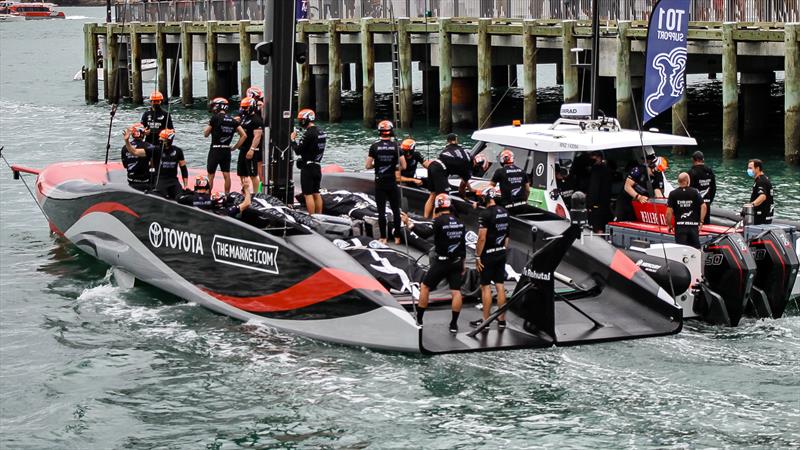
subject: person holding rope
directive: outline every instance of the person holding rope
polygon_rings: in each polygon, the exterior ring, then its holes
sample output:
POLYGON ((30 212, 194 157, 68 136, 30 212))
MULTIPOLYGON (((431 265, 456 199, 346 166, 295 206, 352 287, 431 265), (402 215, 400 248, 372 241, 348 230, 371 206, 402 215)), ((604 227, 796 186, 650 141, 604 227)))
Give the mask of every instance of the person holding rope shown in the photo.
POLYGON ((530 190, 530 184, 524 171, 514 164, 514 155, 512 151, 508 149, 504 149, 499 156, 501 167, 496 170, 490 183, 494 187, 499 185, 501 195, 500 199, 500 203, 512 215, 523 211, 526 205, 530 190))
POLYGON ((378 128, 380 139, 370 146, 365 166, 367 170, 374 168, 375 178, 375 198, 378 215, 380 242, 386 244, 388 235, 386 215, 386 202, 389 202, 393 217, 393 232, 396 245, 401 244, 400 227, 401 220, 400 211, 400 191, 397 184, 398 172, 406 168, 406 162, 404 157, 400 157, 400 151, 397 143, 394 139, 393 123, 385 119, 379 123, 378 128))
POLYGON ((165 129, 174 129, 171 116, 168 112, 163 110, 162 105, 164 98, 163 94, 156 90, 150 94, 151 107, 142 114, 141 123, 145 125, 146 133, 146 138, 147 142, 153 145, 159 145, 159 133, 165 129))
POLYGON ((249 178, 252 184, 253 190, 257 189, 259 180, 256 155, 260 153, 259 147, 261 143, 263 132, 263 122, 257 108, 257 102, 254 98, 246 97, 241 100, 239 113, 240 125, 246 132, 246 138, 239 150, 239 155, 237 163, 237 174, 242 181, 245 178, 249 178))
POLYGON ((135 189, 141 191, 145 191, 150 189, 151 176, 150 171, 150 164, 155 148, 156 147, 145 140, 146 126, 141 123, 137 123, 122 132, 125 142, 121 150, 121 161, 127 172, 127 180, 130 186, 135 189))
MULTIPOLYGON (((478 327, 489 318, 492 301, 491 284, 495 285, 497 296, 498 308, 505 306, 506 296, 504 286, 507 251, 509 240, 508 234, 509 226, 509 215, 506 209, 496 204, 495 199, 497 192, 495 187, 486 187, 481 192, 481 197, 486 207, 480 214, 478 220, 478 240, 476 246, 476 269, 480 274, 480 283, 483 318, 470 322, 471 326, 478 327)), ((506 328, 505 315, 503 314, 497 320, 499 330, 506 328)), ((488 332, 488 326, 481 331, 488 332)))
POLYGON ((425 159, 420 152, 416 150, 416 142, 410 138, 402 141, 400 146, 402 153, 402 158, 405 162, 405 168, 401 170, 398 179, 399 182, 406 186, 413 187, 421 187, 425 185, 425 180, 416 178, 416 170, 420 164, 427 169, 429 162, 425 159))
POLYGON ((231 184, 230 172, 231 156, 231 151, 241 148, 247 136, 243 128, 227 113, 229 104, 226 98, 216 97, 210 103, 212 116, 204 130, 204 137, 212 137, 211 145, 209 151, 207 161, 207 168, 210 184, 210 189, 213 191, 214 179, 217 168, 221 170, 224 180, 224 190, 226 194, 230 192, 231 184), (230 147, 235 133, 239 133, 239 139, 236 144, 230 147))
MULTIPOLYGON (((177 178, 179 168, 181 172, 183 190, 188 187, 188 169, 186 165, 183 151, 179 147, 172 145, 175 135, 174 130, 166 129, 160 133, 160 145, 155 148, 152 153, 152 163, 156 171, 155 186, 155 192, 169 199, 176 199, 182 190, 177 178)), ((146 151, 142 148, 134 148, 129 139, 131 133, 130 130, 125 130, 124 135, 128 152, 138 157, 142 157, 146 156, 146 151)))

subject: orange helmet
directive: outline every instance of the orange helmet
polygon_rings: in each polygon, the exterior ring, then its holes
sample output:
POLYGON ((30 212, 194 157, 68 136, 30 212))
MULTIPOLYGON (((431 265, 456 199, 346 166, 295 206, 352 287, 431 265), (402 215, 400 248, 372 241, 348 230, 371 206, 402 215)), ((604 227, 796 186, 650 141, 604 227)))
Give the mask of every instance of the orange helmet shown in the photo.
POLYGON ((655 159, 655 170, 661 172, 665 172, 668 168, 669 164, 667 158, 665 157, 660 156, 655 159))
POLYGON ((514 162, 514 155, 512 151, 507 149, 505 149, 500 153, 499 158, 500 162, 503 164, 513 164, 514 162))
POLYGON ((416 142, 412 139, 406 139, 402 141, 401 145, 401 149, 406 152, 410 152, 414 151, 416 146, 416 142))
POLYGON ((194 188, 195 190, 202 189, 208 189, 210 184, 209 181, 208 177, 202 175, 195 177, 195 181, 194 188))
POLYGON ((159 134, 159 139, 163 141, 166 141, 171 143, 174 139, 175 135, 175 131, 172 129, 163 129, 159 134))
POLYGON ((297 117, 298 121, 301 126, 305 126, 310 123, 315 121, 316 117, 315 112, 311 109, 306 108, 299 111, 297 117))
POLYGON ((164 97, 162 93, 158 91, 153 91, 150 95, 150 100, 152 104, 159 104, 163 102, 164 101, 164 97))
POLYGON ((240 113, 245 113, 249 114, 257 109, 257 100, 252 97, 244 97, 240 102, 240 113))
POLYGON ((213 113, 219 112, 224 112, 228 110, 229 104, 227 99, 221 97, 217 97, 210 101, 210 108, 213 113))
POLYGON ((379 133, 382 138, 387 138, 393 136, 393 132, 394 126, 392 122, 387 120, 384 120, 378 123, 378 129, 379 133))
POLYGON ((445 193, 441 193, 443 194, 438 194, 435 198, 434 204, 435 208, 449 208, 451 205, 451 203, 449 195, 445 193))
POLYGON ((256 101, 260 101, 264 98, 262 89, 256 86, 252 86, 246 90, 246 96, 252 98, 256 99, 256 101))
POLYGON ((139 139, 144 137, 146 128, 142 123, 135 123, 129 127, 129 132, 130 130, 131 136, 135 139, 139 139))

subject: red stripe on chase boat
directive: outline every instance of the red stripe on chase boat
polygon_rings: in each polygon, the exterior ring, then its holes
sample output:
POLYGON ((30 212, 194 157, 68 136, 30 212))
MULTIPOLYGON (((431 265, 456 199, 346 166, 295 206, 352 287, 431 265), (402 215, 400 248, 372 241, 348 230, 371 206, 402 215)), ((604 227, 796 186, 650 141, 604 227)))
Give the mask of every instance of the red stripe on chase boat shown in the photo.
POLYGON ((629 257, 619 250, 616 250, 610 266, 611 269, 628 279, 632 280, 634 276, 640 269, 629 257))
POLYGON ((203 289, 207 293, 215 298, 239 309, 250 312, 266 312, 289 311, 305 307, 331 299, 355 289, 371 290, 386 293, 386 289, 375 278, 332 268, 324 268, 300 282, 281 291, 267 295, 252 297, 239 297, 226 295, 203 289))
POLYGON ((114 202, 100 202, 86 209, 81 215, 81 217, 91 213, 96 212, 111 213, 117 211, 124 212, 137 218, 141 217, 139 215, 126 206, 120 203, 114 202))

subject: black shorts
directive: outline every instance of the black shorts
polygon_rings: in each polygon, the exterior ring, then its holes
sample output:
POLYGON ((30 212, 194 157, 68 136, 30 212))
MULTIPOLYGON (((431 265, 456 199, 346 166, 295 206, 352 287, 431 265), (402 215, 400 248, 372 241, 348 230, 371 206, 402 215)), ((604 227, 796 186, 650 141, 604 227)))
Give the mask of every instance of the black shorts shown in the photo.
POLYGON ((132 188, 140 191, 144 191, 149 190, 151 185, 149 181, 133 181, 129 180, 128 182, 130 187, 132 187, 132 188))
POLYGON ((449 289, 454 290, 459 290, 463 283, 462 268, 463 270, 463 258, 454 258, 456 259, 441 260, 435 259, 422 281, 430 290, 435 290, 439 283, 445 278, 448 283, 449 289))
POLYGON ((216 172, 218 166, 221 172, 230 172, 231 160, 231 151, 229 147, 224 147, 220 148, 211 148, 209 151, 207 161, 207 170, 208 174, 212 174, 216 172))
POLYGON ((318 194, 320 191, 321 177, 322 179, 321 168, 320 164, 307 164, 302 166, 300 171, 301 181, 301 190, 303 195, 307 195, 318 194))
POLYGON ((483 286, 489 285, 493 283, 499 284, 505 282, 506 251, 499 251, 491 253, 485 253, 481 257, 481 261, 483 265, 483 269, 480 273, 480 285, 483 286))
POLYGON ((257 163, 263 162, 263 151, 262 149, 258 149, 254 151, 254 155, 253 160, 254 161, 257 163))
POLYGON ((428 187, 431 192, 437 194, 444 193, 448 193, 450 189, 447 172, 443 166, 437 162, 432 162, 428 168, 428 187))
POLYGON ((237 163, 237 175, 241 177, 252 177, 257 176, 257 169, 255 157, 252 159, 246 159, 246 153, 248 152, 244 152, 239 155, 237 163))
POLYGON ((701 248, 699 237, 699 230, 697 226, 675 226, 675 242, 678 244, 690 246, 696 248, 701 248))
POLYGON ((162 196, 169 199, 176 199, 178 195, 183 192, 182 186, 177 179, 170 179, 166 180, 160 180, 156 186, 155 191, 158 195, 162 196))

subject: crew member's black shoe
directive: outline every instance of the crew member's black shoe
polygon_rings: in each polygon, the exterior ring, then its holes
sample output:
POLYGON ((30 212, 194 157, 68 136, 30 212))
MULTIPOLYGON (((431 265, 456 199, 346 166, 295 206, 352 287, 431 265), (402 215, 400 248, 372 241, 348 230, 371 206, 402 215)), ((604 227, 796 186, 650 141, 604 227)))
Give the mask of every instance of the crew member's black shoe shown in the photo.
POLYGON ((471 327, 476 328, 482 324, 483 322, 483 320, 482 319, 478 319, 476 320, 470 321, 469 324, 471 327))
POLYGON ((497 320, 498 325, 498 329, 500 329, 501 330, 506 328, 506 321, 504 320, 497 320))
POLYGON ((450 333, 454 333, 454 334, 458 332, 458 328, 457 323, 453 322, 451 322, 449 326, 449 329, 450 333))

